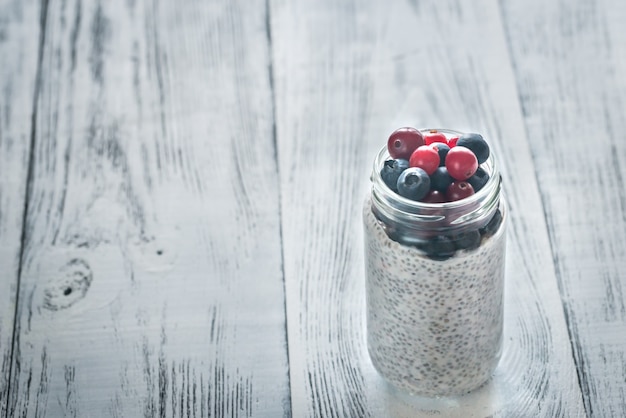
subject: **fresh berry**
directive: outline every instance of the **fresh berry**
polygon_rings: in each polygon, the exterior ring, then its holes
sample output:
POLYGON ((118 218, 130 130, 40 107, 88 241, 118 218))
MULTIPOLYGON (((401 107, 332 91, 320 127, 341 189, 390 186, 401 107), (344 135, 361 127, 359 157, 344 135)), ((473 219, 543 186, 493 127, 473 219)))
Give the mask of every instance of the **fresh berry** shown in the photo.
POLYGON ((451 148, 455 147, 459 138, 458 136, 454 136, 454 137, 449 138, 447 142, 448 146, 451 148))
POLYGON ((395 160, 391 159, 384 162, 384 164, 380 174, 385 184, 392 190, 397 193, 397 181, 400 175, 403 171, 409 167, 409 161, 404 159, 399 159, 395 160))
POLYGON ((426 171, 418 167, 412 167, 403 171, 398 178, 397 185, 398 193, 402 196, 416 201, 421 199, 426 196, 430 188, 430 179, 426 171))
POLYGON ((407 231, 403 231, 394 231, 395 233, 393 237, 390 236, 390 238, 399 243, 406 246, 412 246, 421 249, 426 245, 426 241, 422 238, 416 236, 407 231))
POLYGON ((445 236, 437 236, 430 240, 429 240, 424 249, 427 255, 432 259, 442 261, 447 259, 454 255, 455 249, 454 244, 450 238, 445 236))
POLYGON ((464 232, 453 237, 453 241, 457 250, 464 249, 469 250, 476 249, 480 245, 481 239, 481 233, 477 230, 470 231, 464 232))
POLYGON ((439 165, 440 159, 438 152, 434 148, 424 145, 417 148, 412 154, 409 160, 409 166, 422 168, 429 176, 436 170, 439 165))
POLYGON ((474 194, 474 191, 472 187, 468 182, 462 181, 456 181, 451 183, 446 192, 446 197, 448 201, 456 201, 470 196, 474 194))
POLYGON ((447 144, 438 142, 436 142, 430 145, 430 146, 437 150, 438 154, 439 154, 440 160, 439 165, 440 167, 445 166, 445 161, 448 151, 449 153, 450 148, 447 144))
POLYGON ((430 177, 431 183, 431 189, 439 191, 445 193, 450 185, 453 181, 453 178, 449 174, 446 167, 438 167, 430 177))
POLYGON ((445 194, 440 191, 436 190, 430 190, 428 193, 421 201, 425 203, 442 203, 446 202, 445 194))
MULTIPOLYGON (((457 146, 451 148, 446 157, 445 165, 449 173, 454 179, 462 181, 471 177, 476 171, 478 167, 478 163, 477 158, 472 151, 467 148, 457 144, 457 146)), ((413 165, 411 161, 411 166, 413 165)))
POLYGON ((484 236, 490 236, 496 233, 502 221, 502 214, 498 208, 486 226, 480 229, 480 233, 484 236))
POLYGON ((483 163, 488 159, 490 152, 489 147, 487 143, 481 135, 476 133, 468 133, 461 136, 458 140, 456 145, 465 147, 469 149, 474 153, 477 158, 479 164, 483 163))
POLYGON ((391 157, 395 159, 409 159, 414 150, 420 146, 424 145, 424 139, 422 133, 414 128, 408 127, 398 129, 391 134, 388 140, 387 145, 388 151, 391 157))
POLYGON ((426 145, 429 145, 435 143, 442 143, 447 144, 447 140, 446 136, 442 133, 435 130, 431 130, 431 131, 425 134, 424 137, 424 141, 426 145))
POLYGON ((484 186, 488 181, 490 177, 488 173, 481 167, 478 167, 474 175, 467 180, 472 186, 475 192, 477 192, 484 187, 484 186))

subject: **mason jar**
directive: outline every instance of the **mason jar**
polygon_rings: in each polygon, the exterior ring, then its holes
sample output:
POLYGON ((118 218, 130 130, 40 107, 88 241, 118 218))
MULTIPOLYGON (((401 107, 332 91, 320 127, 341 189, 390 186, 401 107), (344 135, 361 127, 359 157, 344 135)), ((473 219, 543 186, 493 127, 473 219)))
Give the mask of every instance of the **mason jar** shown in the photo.
MULTIPOLYGON (((507 213, 506 204, 502 192, 502 181, 493 152, 481 166, 490 175, 485 185, 473 195, 457 201, 442 203, 425 203, 404 198, 390 189, 382 179, 380 173, 385 161, 391 158, 385 145, 375 159, 371 178, 372 188, 365 201, 363 213, 365 246, 367 339, 370 357, 375 368, 392 385, 407 392, 424 396, 450 396, 464 394, 484 384, 494 371, 501 355, 503 330, 503 301, 507 213)), ((448 137, 463 135, 456 131, 437 129, 448 137)))

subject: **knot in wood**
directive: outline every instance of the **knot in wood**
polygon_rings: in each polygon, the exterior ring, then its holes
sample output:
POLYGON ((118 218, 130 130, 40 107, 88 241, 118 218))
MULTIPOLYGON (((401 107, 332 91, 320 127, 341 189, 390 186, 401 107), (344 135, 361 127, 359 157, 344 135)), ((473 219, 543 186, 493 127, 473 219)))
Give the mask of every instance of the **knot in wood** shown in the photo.
POLYGON ((73 259, 59 269, 58 280, 54 280, 48 283, 44 292, 44 308, 54 311, 67 308, 71 306, 81 299, 85 297, 93 279, 93 274, 87 262, 81 259, 73 259))

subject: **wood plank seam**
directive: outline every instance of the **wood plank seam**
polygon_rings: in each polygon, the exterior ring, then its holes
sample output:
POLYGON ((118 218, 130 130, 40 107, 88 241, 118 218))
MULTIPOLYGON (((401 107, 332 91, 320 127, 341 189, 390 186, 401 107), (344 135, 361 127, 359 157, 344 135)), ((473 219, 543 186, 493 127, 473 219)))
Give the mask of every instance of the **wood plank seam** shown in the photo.
MULTIPOLYGON (((546 193, 539 184, 540 175, 536 161, 536 154, 531 146, 530 151, 530 155, 533 162, 533 174, 537 182, 537 190, 539 194, 541 207, 548 237, 553 264, 563 312, 572 353, 578 384, 581 394, 586 416, 593 416, 593 413, 589 396, 590 390, 588 379, 585 378, 584 361, 578 332, 573 332, 572 328, 576 326, 575 322, 570 318, 575 314, 563 298, 564 293, 563 284, 563 276, 556 248, 557 244, 554 236, 553 223, 546 204, 546 193)), ((510 34, 505 25, 505 18, 502 4, 502 0, 498 0, 497 5, 509 59, 509 63, 514 74, 516 65, 512 57, 513 53, 510 34)), ((515 77, 515 85, 516 95, 519 107, 524 115, 524 102, 520 92, 519 77, 515 77)), ((525 117, 522 118, 524 131, 523 135, 528 138, 528 125, 525 117)))
POLYGON ((285 405, 285 414, 292 414, 291 361, 290 363, 289 336, 288 327, 289 318, 287 314, 287 296, 285 266, 285 258, 283 232, 283 214, 282 207, 283 203, 282 194, 282 179, 279 155, 279 148, 277 136, 276 98, 273 47, 272 38, 271 15, 271 7, 270 0, 265 0, 265 12, 266 10, 265 23, 266 34, 268 45, 268 71, 270 92, 272 123, 272 128, 271 132, 274 149, 274 159, 276 166, 276 174, 278 181, 278 232, 280 243, 280 269, 282 277, 283 291, 285 297, 283 298, 284 326, 287 360, 287 369, 288 405, 285 405))
MULTIPOLYGON (((42 0, 42 7, 40 12, 39 27, 39 39, 36 75, 32 103, 30 140, 26 183, 21 230, 19 257, 15 293, 16 291, 13 319, 13 330, 12 330, 8 379, 7 396, 6 403, 3 407, 8 416, 13 416, 15 403, 11 401, 16 397, 17 391, 12 391, 12 382, 15 371, 14 367, 15 361, 15 348, 19 337, 18 322, 18 315, 20 303, 20 286, 23 270, 25 250, 25 246, 27 239, 27 234, 29 203, 32 190, 34 171, 34 160, 36 133, 37 107, 42 81, 42 77, 41 72, 47 20, 48 0, 42 0)), ((18 363, 15 367, 19 367, 18 363)))

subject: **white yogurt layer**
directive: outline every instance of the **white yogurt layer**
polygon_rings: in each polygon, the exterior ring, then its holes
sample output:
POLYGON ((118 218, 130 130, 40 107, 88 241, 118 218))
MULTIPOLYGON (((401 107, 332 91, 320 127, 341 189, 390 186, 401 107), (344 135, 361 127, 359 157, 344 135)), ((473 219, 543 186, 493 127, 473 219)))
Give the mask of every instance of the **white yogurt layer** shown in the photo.
POLYGON ((395 386, 411 393, 429 396, 445 396, 462 394, 478 387, 487 381, 496 367, 501 353, 502 339, 504 258, 506 241, 503 222, 494 236, 483 237, 480 247, 471 251, 457 251, 453 257, 443 261, 432 260, 415 248, 402 245, 390 239, 371 211, 371 201, 367 199, 364 206, 368 347, 373 364, 385 379, 395 386))

